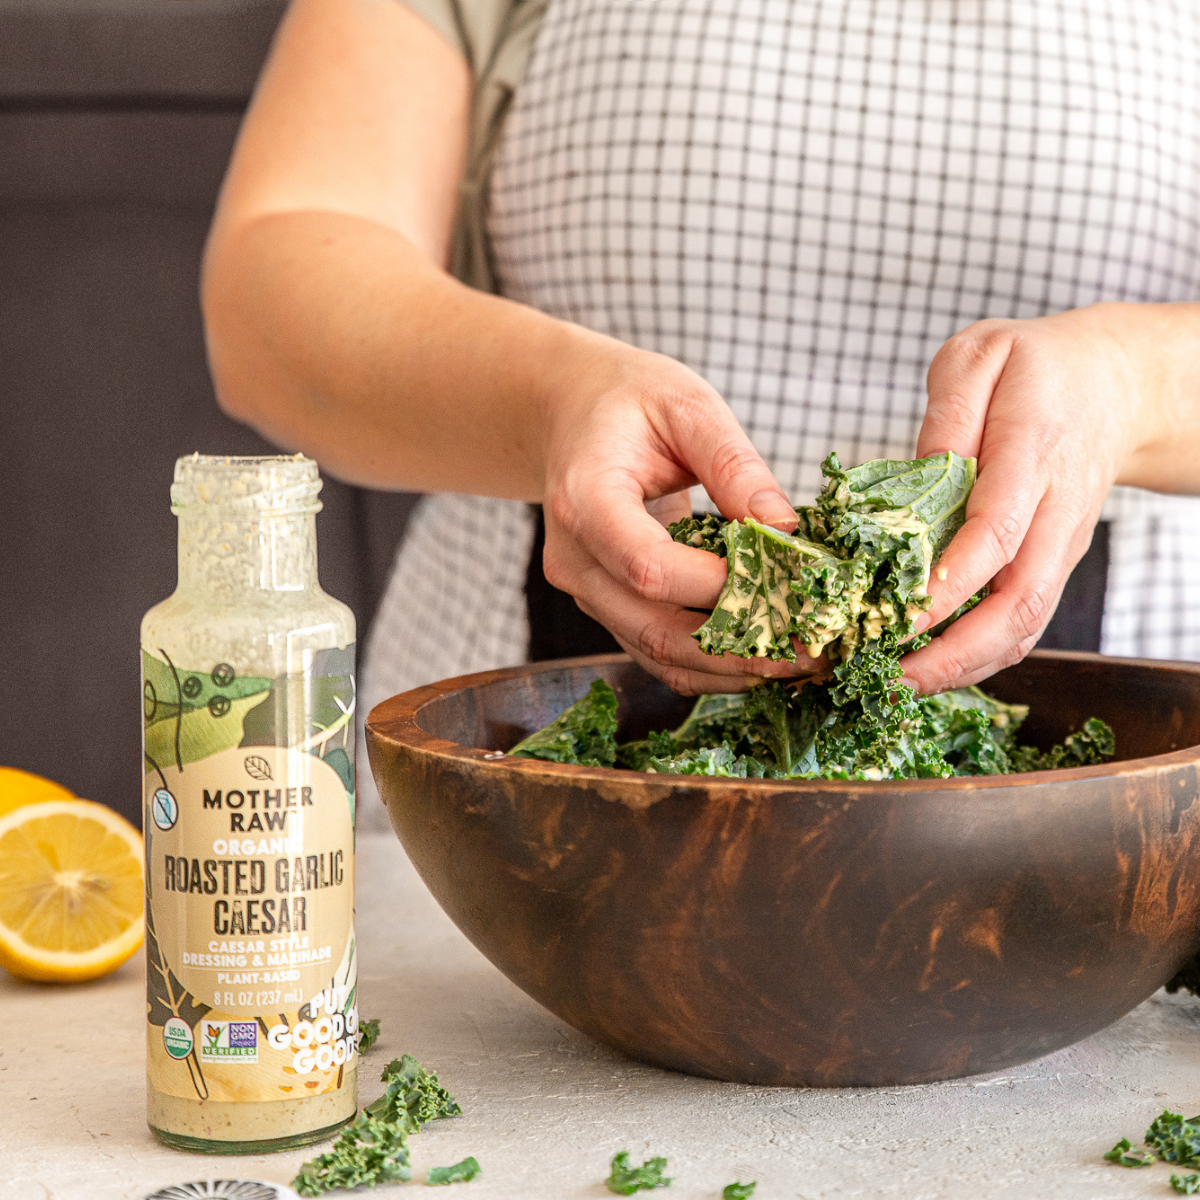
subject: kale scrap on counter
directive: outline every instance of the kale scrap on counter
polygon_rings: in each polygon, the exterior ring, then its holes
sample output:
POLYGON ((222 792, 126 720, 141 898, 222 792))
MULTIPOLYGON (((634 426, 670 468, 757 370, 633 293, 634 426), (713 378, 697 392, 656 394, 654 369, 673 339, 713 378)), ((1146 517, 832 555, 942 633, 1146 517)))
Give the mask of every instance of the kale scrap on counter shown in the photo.
POLYGON ((640 1190, 649 1190, 670 1186, 672 1179, 663 1175, 667 1162, 666 1157, 653 1157, 646 1160, 641 1166, 635 1167, 629 1163, 629 1151, 621 1151, 614 1156, 610 1165, 610 1175, 605 1181, 605 1186, 613 1193, 623 1195, 632 1195, 640 1190))
MULTIPOLYGON (((1145 1149, 1134 1149, 1128 1138, 1122 1138, 1113 1148, 1102 1156, 1107 1161, 1126 1168, 1138 1168, 1152 1165, 1160 1161, 1184 1168, 1200 1166, 1200 1116, 1186 1118, 1165 1108, 1144 1133, 1145 1149)), ((1172 1173, 1168 1181, 1175 1192, 1186 1195, 1200 1195, 1200 1173, 1183 1176, 1172 1173)))
MULTIPOLYGON (((335 1190, 411 1179, 412 1172, 407 1138, 431 1120, 460 1115, 463 1109, 439 1082, 436 1074, 427 1072, 415 1058, 407 1054, 387 1065, 381 1077, 386 1086, 384 1094, 360 1113, 355 1122, 340 1135, 331 1150, 302 1165, 291 1186, 302 1196, 313 1197, 335 1190)), ((466 1161, 457 1167, 466 1168, 466 1161)))
MULTIPOLYGON (((798 533, 788 535, 756 522, 724 521, 710 514, 671 525, 676 541, 724 555, 728 563, 727 583, 712 614, 695 635, 707 653, 794 660, 793 637, 815 657, 826 652, 836 663, 829 677, 796 683, 766 682, 743 694, 702 696, 679 729, 651 733, 646 739, 618 745, 615 693, 603 680, 550 724, 510 750, 516 756, 658 773, 754 778, 816 778, 870 780, 1004 774, 1100 763, 1116 751, 1111 728, 1095 717, 1048 752, 1015 741, 1028 707, 997 701, 976 686, 926 697, 899 683, 901 656, 928 643, 931 633, 914 637, 913 619, 929 607, 928 581, 938 558, 961 524, 975 474, 974 462, 950 453, 907 462, 876 460, 844 472, 834 453, 822 464, 828 483, 813 508, 798 508, 798 533)), ((982 597, 974 596, 948 620, 956 619, 982 597)))

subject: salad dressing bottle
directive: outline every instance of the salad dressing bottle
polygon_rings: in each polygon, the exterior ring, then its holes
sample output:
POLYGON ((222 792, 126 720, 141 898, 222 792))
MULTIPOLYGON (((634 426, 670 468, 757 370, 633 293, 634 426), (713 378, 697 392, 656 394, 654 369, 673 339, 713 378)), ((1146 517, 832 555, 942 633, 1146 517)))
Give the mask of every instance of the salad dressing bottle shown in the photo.
POLYGON ((144 825, 146 856, 148 1124, 161 1141, 176 1148, 213 1153, 258 1153, 321 1141, 354 1117, 357 1105, 357 965, 354 929, 354 617, 348 608, 322 591, 317 578, 315 520, 321 483, 315 462, 300 455, 253 458, 193 456, 178 459, 170 498, 178 521, 178 590, 147 613, 141 627, 144 717, 144 825))

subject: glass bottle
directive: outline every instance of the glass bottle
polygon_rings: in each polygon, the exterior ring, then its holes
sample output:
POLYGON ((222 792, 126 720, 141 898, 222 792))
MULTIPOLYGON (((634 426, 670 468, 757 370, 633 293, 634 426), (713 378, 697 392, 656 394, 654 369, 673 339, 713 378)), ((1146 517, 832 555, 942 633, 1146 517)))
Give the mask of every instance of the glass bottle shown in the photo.
POLYGON ((148 1121, 159 1139, 176 1148, 215 1153, 258 1153, 322 1141, 356 1113, 357 965, 354 932, 354 619, 350 609, 321 590, 317 575, 315 521, 321 484, 315 461, 302 457, 228 458, 195 454, 177 461, 170 500, 178 521, 178 589, 146 614, 141 627, 144 712, 144 822, 146 853, 148 1121))

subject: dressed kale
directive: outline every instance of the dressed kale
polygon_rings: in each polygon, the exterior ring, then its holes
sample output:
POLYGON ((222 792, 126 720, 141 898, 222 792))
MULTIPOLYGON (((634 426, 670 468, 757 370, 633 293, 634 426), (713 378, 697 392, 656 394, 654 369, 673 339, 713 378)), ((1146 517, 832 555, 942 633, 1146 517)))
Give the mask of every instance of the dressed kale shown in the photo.
POLYGON ((707 653, 794 660, 793 636, 815 657, 827 651, 847 661, 861 645, 890 630, 905 638, 913 632, 912 619, 930 606, 928 585, 931 568, 964 520, 965 505, 975 479, 975 461, 949 453, 911 461, 873 460, 846 471, 832 452, 821 466, 827 482, 814 507, 797 508, 798 528, 790 535, 750 519, 720 525, 716 517, 690 518, 669 527, 678 542, 715 551, 719 535, 728 563, 727 582, 711 616, 695 635, 707 653))
POLYGON ((694 517, 670 527, 676 541, 726 555, 729 576, 716 608, 696 633, 702 647, 712 653, 794 659, 792 640, 797 637, 814 657, 827 650, 836 664, 828 677, 795 683, 767 682, 741 694, 702 696, 681 726, 618 746, 615 694, 601 681, 546 728, 529 736, 510 753, 560 762, 621 767, 650 773, 751 778, 818 778, 870 780, 1004 774, 1099 763, 1114 754, 1113 731, 1095 717, 1049 751, 1016 743, 1027 707, 995 700, 977 687, 920 697, 901 681, 900 657, 919 648, 981 599, 972 597, 931 633, 913 637, 913 619, 930 606, 928 579, 939 557, 961 524, 975 474, 974 462, 949 453, 909 462, 876 460, 845 471, 832 453, 822 466, 828 482, 813 508, 797 508, 798 528, 791 535, 749 520, 725 522, 714 516, 694 517))

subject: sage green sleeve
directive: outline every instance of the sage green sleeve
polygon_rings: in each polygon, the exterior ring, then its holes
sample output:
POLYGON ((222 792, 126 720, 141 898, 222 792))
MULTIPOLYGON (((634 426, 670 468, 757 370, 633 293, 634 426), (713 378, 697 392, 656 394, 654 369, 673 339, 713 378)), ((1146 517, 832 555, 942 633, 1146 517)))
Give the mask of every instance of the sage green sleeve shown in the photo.
POLYGON ((467 156, 459 191, 459 204, 452 250, 452 270, 458 279, 480 290, 497 292, 498 288, 486 223, 492 163, 509 106, 523 75, 550 0, 401 0, 464 54, 471 68, 474 84, 467 156))
POLYGON ((462 51, 477 78, 483 74, 496 55, 514 10, 520 7, 522 0, 402 0, 408 7, 429 24, 451 44, 462 51))

